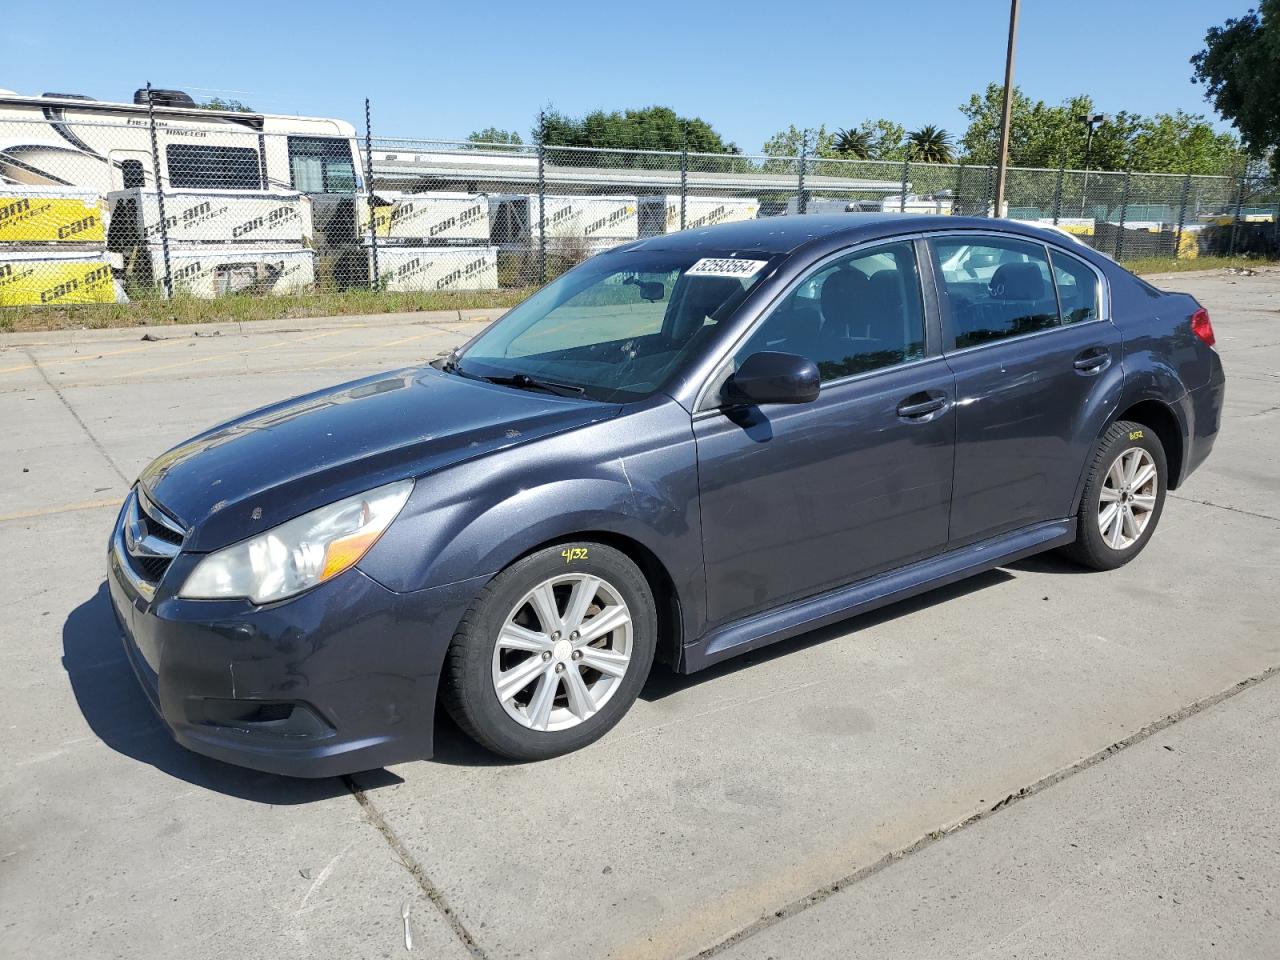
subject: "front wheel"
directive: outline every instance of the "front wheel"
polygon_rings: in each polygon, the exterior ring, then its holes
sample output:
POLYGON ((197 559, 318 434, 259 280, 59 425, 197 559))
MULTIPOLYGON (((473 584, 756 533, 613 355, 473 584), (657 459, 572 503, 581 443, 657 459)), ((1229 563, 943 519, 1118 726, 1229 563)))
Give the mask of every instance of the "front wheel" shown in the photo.
POLYGON ((649 672, 656 647, 656 608, 646 578, 625 553, 596 542, 573 542, 553 546, 519 560, 491 581, 463 618, 447 656, 444 695, 445 707, 468 735, 493 752, 517 760, 544 759, 581 748, 599 738, 620 720, 635 700, 649 672))
POLYGON ((1064 550, 1071 557, 1084 565, 1101 570, 1115 569, 1133 559, 1145 546, 1153 534, 1163 509, 1167 485, 1167 463, 1162 444, 1151 429, 1135 422, 1119 421, 1111 426, 1098 442, 1083 493, 1077 517, 1077 540, 1064 550))

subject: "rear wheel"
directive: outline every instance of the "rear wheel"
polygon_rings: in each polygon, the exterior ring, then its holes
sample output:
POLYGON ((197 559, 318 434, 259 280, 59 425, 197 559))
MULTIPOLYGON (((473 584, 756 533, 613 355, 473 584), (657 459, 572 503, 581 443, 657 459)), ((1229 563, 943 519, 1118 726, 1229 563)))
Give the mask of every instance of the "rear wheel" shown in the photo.
POLYGON ((636 565, 618 550, 592 541, 556 545, 524 558, 497 576, 470 608, 455 635, 447 658, 444 697, 446 707, 465 732, 486 748, 513 759, 537 760, 576 750, 596 740, 621 719, 636 698, 650 670, 656 646, 656 611, 649 585, 636 565))
POLYGON ((1097 445, 1077 516, 1077 540, 1063 551, 1082 564, 1100 570, 1114 569, 1132 560, 1145 546, 1153 534, 1163 509, 1167 484, 1167 463, 1163 447, 1153 431, 1138 422, 1119 421, 1108 429, 1097 445))

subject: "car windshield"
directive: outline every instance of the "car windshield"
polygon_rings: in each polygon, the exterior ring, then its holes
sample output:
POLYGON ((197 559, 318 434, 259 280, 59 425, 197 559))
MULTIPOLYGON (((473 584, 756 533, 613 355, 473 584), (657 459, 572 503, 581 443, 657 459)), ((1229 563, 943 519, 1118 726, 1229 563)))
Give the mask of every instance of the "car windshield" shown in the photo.
POLYGON ((687 359, 695 355, 752 290, 770 273, 775 261, 756 252, 709 255, 705 252, 633 250, 602 254, 569 271, 526 300, 471 344, 451 367, 460 373, 611 402, 638 400, 656 391, 687 359))

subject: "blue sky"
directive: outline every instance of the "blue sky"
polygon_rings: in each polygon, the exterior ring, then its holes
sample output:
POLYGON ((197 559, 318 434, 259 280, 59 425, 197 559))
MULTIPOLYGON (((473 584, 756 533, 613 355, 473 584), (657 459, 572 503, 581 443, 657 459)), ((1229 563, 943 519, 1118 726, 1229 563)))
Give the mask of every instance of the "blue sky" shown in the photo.
MULTIPOLYGON (((548 104, 570 113, 661 104, 704 119, 749 152, 786 125, 841 127, 884 115, 911 128, 933 122, 958 135, 965 127, 959 107, 969 94, 1002 77, 1008 0, 924 0, 819 2, 660 0, 630 3, 479 0, 464 3, 314 2, 97 3, 6 0, 4 59, 0 61, 0 87, 24 92, 68 91, 127 101, 149 78, 156 86, 185 89, 198 97, 235 97, 265 111, 342 117, 362 126, 363 96, 372 98, 378 135, 459 137, 490 124, 528 132, 539 108, 548 104)), ((1209 26, 1247 11, 1249 0, 1024 0, 1016 80, 1026 93, 1054 103, 1080 91, 1092 94, 1103 110, 1210 112, 1187 64, 1209 26)))

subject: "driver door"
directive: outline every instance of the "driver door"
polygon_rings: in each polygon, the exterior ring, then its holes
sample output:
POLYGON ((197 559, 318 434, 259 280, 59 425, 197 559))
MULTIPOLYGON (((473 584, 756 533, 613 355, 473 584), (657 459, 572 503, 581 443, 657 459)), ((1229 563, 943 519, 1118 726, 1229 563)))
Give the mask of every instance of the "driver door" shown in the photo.
POLYGON ((866 248, 829 260, 799 282, 760 323, 732 359, 735 367, 754 352, 769 350, 800 354, 817 363, 823 384, 817 401, 806 404, 724 408, 714 387, 695 417, 709 625, 719 624, 894 568, 944 549, 947 538, 954 454, 954 377, 936 349, 937 335, 928 336, 915 243, 903 241, 866 248))

